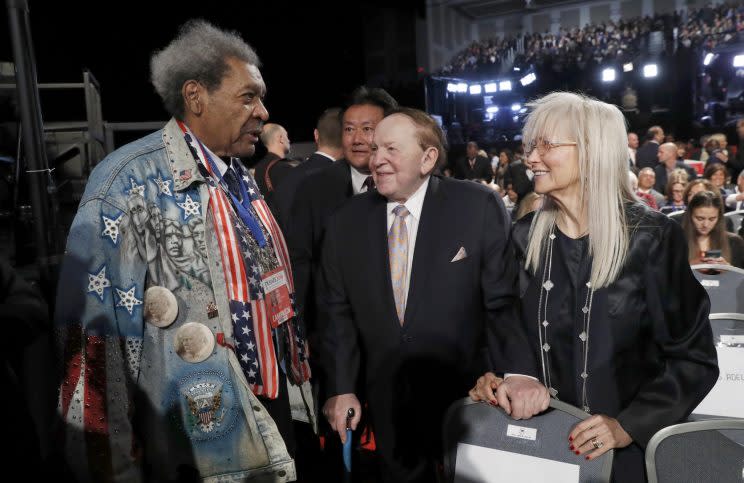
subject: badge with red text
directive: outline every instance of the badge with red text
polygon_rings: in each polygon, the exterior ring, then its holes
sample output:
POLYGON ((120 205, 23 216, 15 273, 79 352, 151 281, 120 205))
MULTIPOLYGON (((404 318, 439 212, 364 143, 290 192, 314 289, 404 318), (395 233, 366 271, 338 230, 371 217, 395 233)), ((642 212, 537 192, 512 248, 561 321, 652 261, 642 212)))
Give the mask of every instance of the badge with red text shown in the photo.
POLYGON ((286 273, 282 266, 263 275, 261 282, 265 295, 266 306, 272 327, 277 327, 291 318, 294 314, 290 299, 289 290, 286 273))

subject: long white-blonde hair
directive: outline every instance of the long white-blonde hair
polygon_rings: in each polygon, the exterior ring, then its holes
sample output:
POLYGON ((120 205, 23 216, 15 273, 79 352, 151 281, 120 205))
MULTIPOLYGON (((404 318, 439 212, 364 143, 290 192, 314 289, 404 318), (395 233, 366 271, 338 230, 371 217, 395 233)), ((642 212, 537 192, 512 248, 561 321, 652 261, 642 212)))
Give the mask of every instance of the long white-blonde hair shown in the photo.
MULTIPOLYGON (((627 136, 625 119, 617 107, 583 95, 569 92, 554 92, 527 104, 530 110, 523 132, 524 143, 539 139, 550 141, 577 141, 580 188, 580 206, 588 206, 589 253, 593 260, 590 280, 593 288, 597 289, 609 285, 617 278, 624 264, 628 249, 629 239, 623 203, 634 201, 635 197, 629 186, 627 136)), ((556 223, 560 208, 557 202, 548 195, 543 205, 534 218, 530 230, 526 264, 534 272, 538 270, 544 242, 556 223)))

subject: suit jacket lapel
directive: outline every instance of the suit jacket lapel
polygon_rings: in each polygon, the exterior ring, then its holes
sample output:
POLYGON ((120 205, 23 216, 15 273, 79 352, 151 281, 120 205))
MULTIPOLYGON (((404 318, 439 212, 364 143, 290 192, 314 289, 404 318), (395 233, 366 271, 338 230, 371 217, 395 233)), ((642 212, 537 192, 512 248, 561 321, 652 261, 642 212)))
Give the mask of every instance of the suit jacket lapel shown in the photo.
POLYGON ((369 250, 371 266, 370 272, 378 277, 369 279, 370 287, 379 293, 385 316, 385 319, 395 324, 396 328, 400 328, 397 316, 393 292, 388 251, 386 199, 380 195, 375 195, 375 203, 368 229, 369 250))
POLYGON ((421 218, 419 222, 410 277, 404 321, 405 326, 409 324, 414 320, 415 312, 422 301, 426 299, 426 289, 431 267, 435 264, 433 257, 440 253, 438 246, 443 238, 439 232, 447 228, 438 220, 443 212, 442 202, 444 197, 439 178, 431 176, 422 208, 421 218))

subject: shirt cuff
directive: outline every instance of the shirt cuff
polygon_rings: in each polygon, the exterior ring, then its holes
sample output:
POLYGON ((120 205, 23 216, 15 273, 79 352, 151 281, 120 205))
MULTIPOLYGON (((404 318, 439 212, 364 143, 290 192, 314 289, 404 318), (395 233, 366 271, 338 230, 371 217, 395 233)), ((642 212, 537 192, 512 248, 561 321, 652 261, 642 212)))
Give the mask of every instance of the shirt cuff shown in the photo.
POLYGON ((514 373, 505 373, 504 375, 504 379, 506 379, 513 376, 517 376, 526 377, 531 379, 535 381, 538 381, 538 379, 532 376, 522 374, 514 373))

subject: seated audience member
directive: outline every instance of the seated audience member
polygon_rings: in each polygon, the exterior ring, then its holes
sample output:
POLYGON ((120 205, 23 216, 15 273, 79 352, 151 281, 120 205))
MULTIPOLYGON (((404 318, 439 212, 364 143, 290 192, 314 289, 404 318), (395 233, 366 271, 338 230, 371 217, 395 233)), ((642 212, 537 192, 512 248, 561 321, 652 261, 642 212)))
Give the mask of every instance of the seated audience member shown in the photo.
POLYGON ((684 193, 684 199, 686 204, 689 205, 692 197, 696 194, 703 191, 709 191, 720 194, 719 190, 707 179, 703 178, 699 178, 688 183, 684 193))
POLYGON ((704 171, 703 177, 711 182, 720 194, 724 198, 729 194, 728 190, 725 186, 728 173, 726 168, 723 164, 719 163, 710 164, 710 161, 704 171))
POLYGON ((677 160, 682 162, 686 159, 688 158, 686 157, 687 151, 687 144, 682 141, 678 141, 675 143, 677 147, 677 160))
POLYGON ((662 206, 666 201, 663 194, 654 189, 654 187, 656 180, 656 174, 652 168, 642 168, 638 174, 638 185, 637 192, 648 194, 654 199, 656 206, 662 206))
POLYGON ((502 198, 505 207, 510 214, 513 214, 519 202, 519 197, 517 193, 514 189, 512 184, 508 184, 504 190, 505 193, 502 198))
POLYGON ((661 207, 660 211, 665 214, 686 210, 686 205, 684 199, 684 195, 686 184, 679 180, 673 180, 668 184, 666 192, 668 201, 661 207))
POLYGON ((737 234, 728 232, 725 226, 723 212, 723 204, 720 196, 711 191, 703 191, 693 196, 683 217, 682 226, 688 240, 688 257, 690 265, 703 264, 724 264, 744 268, 744 240, 737 234))
MULTIPOLYGON (((513 322, 515 333, 526 330, 535 362, 522 373, 539 377, 551 395, 593 415, 575 426, 566 437, 566 450, 593 459, 614 448, 613 482, 645 481, 644 449, 651 437, 661 428, 684 421, 717 381, 716 354, 708 319, 710 305, 706 294, 687 264, 684 236, 678 224, 638 202, 627 181, 627 149, 624 117, 617 107, 573 93, 555 92, 533 102, 524 129, 525 154, 535 177, 535 191, 546 196, 544 207, 516 222, 512 229, 517 258, 521 266, 521 317, 513 322)), ((509 394, 511 375, 502 380, 491 372, 481 377, 470 392, 471 398, 501 405, 513 418, 530 417, 546 407, 542 394, 534 393, 520 406, 510 404, 505 396, 509 394)), ((492 355, 500 348, 489 339, 492 355)))
POLYGON ((725 199, 726 208, 730 211, 738 211, 744 209, 744 171, 741 171, 737 178, 737 183, 732 193, 728 194, 725 199))
POLYGON ((514 216, 515 221, 520 219, 526 215, 535 211, 539 210, 542 206, 544 200, 544 196, 540 194, 534 192, 530 192, 520 201, 518 209, 515 218, 514 216))
POLYGON ((638 179, 632 171, 629 171, 628 173, 630 185, 633 191, 639 199, 651 208, 658 211, 658 207, 655 198, 647 193, 640 192, 638 188, 638 179))
POLYGON ((505 149, 500 150, 498 154, 498 164, 494 170, 494 174, 495 182, 504 189, 504 179, 511 164, 513 160, 513 155, 510 149, 505 149))
POLYGON ((483 179, 489 182, 493 179, 493 173, 490 161, 485 157, 480 155, 478 145, 475 141, 469 141, 466 147, 466 156, 458 160, 454 163, 454 177, 458 179, 473 180, 483 179))
POLYGON ((727 138, 723 133, 717 133, 710 136, 705 146, 705 150, 708 155, 706 161, 707 161, 706 165, 721 164, 725 166, 728 161, 727 138))

